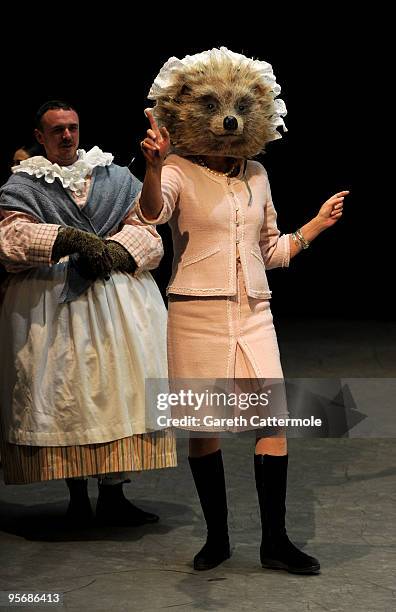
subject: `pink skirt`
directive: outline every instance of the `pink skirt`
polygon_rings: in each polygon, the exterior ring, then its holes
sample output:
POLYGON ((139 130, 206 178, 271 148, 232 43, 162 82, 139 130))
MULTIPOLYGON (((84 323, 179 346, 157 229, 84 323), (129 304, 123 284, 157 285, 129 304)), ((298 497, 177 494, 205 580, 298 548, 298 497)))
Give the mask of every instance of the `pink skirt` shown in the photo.
MULTIPOLYGON (((180 387, 181 381, 193 387, 198 379, 205 379, 205 385, 216 385, 215 380, 226 379, 234 382, 238 391, 253 392, 257 389, 257 380, 266 381, 276 386, 270 413, 266 410, 260 411, 264 415, 288 416, 287 405, 278 345, 269 301, 248 297, 245 287, 240 263, 237 261, 237 295, 228 297, 210 297, 170 295, 168 313, 168 357, 169 377, 172 388, 180 387), (245 383, 240 379, 246 379, 245 383)), ((224 427, 224 430, 236 431, 233 427, 224 427)), ((182 413, 178 408, 178 417, 182 413)))

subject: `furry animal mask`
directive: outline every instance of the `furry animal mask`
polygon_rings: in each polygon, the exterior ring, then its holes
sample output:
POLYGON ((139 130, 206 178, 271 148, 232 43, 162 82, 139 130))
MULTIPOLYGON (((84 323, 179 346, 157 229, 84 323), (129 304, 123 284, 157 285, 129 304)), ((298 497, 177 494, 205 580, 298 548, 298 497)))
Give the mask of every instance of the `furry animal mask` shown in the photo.
POLYGON ((250 158, 263 151, 267 142, 281 138, 281 134, 276 129, 281 126, 287 132, 283 119, 287 112, 283 100, 275 99, 281 90, 275 79, 271 65, 266 62, 251 59, 221 47, 183 58, 172 57, 165 63, 150 89, 148 98, 156 102, 153 112, 160 126, 165 126, 170 133, 173 152, 183 155, 214 155, 250 158))

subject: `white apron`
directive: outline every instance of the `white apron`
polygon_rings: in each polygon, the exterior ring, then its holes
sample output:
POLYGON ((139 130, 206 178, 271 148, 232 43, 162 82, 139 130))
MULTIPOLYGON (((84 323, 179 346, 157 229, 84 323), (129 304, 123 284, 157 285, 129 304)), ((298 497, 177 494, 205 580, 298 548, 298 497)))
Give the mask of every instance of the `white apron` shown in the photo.
POLYGON ((167 312, 157 285, 149 272, 144 272, 136 277, 122 272, 113 272, 109 281, 98 280, 74 302, 59 304, 57 299, 63 289, 67 264, 60 263, 50 267, 41 267, 10 276, 0 314, 1 354, 0 381, 0 403, 5 437, 8 442, 25 445, 44 446, 65 446, 106 442, 159 429, 154 410, 145 411, 145 378, 167 378, 166 337, 167 312))

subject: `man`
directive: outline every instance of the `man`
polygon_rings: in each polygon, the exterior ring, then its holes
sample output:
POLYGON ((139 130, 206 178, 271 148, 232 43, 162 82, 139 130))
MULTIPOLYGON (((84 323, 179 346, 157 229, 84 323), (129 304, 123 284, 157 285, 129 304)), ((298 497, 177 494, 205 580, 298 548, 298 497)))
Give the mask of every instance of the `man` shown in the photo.
POLYGON ((14 174, 0 190, 0 261, 8 272, 0 316, 3 362, 0 371, 0 397, 5 481, 10 484, 65 478, 70 492, 69 518, 79 523, 89 522, 92 513, 87 490, 87 475, 99 475, 99 492, 96 515, 102 523, 139 524, 158 520, 157 516, 138 509, 124 497, 125 472, 172 466, 176 464, 175 444, 171 433, 158 427, 145 410, 145 378, 167 378, 166 349, 166 310, 156 284, 148 271, 158 265, 163 253, 161 240, 156 230, 141 223, 133 211, 133 204, 142 185, 129 171, 114 164, 112 156, 95 147, 88 152, 79 149, 79 116, 70 105, 61 101, 49 101, 37 112, 35 136, 47 155, 29 158, 13 168, 14 174))

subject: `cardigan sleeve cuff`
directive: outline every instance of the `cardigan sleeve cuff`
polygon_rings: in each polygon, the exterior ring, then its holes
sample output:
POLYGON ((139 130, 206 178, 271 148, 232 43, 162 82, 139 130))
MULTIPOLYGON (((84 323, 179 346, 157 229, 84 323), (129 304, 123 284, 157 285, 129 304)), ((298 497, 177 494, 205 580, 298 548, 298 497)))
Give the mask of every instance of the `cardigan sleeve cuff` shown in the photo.
POLYGON ((137 199, 136 198, 135 208, 134 210, 141 221, 146 224, 151 225, 155 225, 161 223, 161 221, 165 211, 165 208, 164 203, 161 210, 158 216, 154 219, 150 219, 146 218, 141 209, 140 204, 140 193, 137 199))

